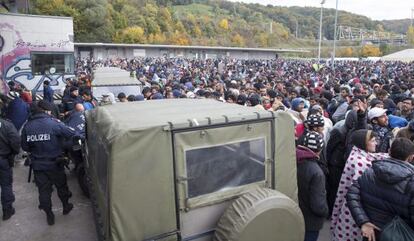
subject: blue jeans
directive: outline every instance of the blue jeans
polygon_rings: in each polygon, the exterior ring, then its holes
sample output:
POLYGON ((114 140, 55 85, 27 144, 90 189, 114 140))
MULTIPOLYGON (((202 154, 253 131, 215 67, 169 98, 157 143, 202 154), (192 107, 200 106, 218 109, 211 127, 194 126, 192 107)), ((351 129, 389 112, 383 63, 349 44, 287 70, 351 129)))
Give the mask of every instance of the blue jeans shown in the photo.
POLYGON ((303 241, 317 241, 319 235, 319 231, 306 231, 305 234, 305 240, 303 241))

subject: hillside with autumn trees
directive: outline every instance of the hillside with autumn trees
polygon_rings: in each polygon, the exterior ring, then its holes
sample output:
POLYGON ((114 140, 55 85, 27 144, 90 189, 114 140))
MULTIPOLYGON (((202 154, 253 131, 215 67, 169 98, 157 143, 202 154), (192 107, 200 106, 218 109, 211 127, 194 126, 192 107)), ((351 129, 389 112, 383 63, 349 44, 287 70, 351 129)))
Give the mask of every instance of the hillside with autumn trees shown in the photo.
MULTIPOLYGON (((216 0, 32 0, 30 13, 35 14, 66 16, 73 16, 74 22, 75 42, 105 42, 159 44, 190 45, 229 46, 240 47, 293 47, 314 46, 318 37, 319 25, 319 8, 287 7, 266 6, 258 4, 249 4, 216 0)), ((343 25, 375 30, 385 28, 380 21, 373 21, 366 17, 340 11, 338 22, 343 25)), ((334 9, 325 9, 323 21, 323 39, 333 39, 334 9)))

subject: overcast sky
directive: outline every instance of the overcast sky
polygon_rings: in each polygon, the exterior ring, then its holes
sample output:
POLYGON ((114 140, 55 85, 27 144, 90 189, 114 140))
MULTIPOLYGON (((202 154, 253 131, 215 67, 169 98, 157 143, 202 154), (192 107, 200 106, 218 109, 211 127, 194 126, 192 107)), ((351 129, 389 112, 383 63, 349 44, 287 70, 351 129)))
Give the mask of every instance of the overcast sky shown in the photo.
MULTIPOLYGON (((411 18, 411 13, 410 9, 414 8, 414 0, 339 0, 338 7, 339 10, 343 10, 354 13, 363 15, 375 20, 396 19, 411 18)), ((321 0, 229 0, 234 2, 257 3, 263 4, 265 5, 270 4, 278 6, 308 6, 319 7, 321 0)), ((328 8, 335 8, 336 0, 326 0, 324 6, 328 8)))

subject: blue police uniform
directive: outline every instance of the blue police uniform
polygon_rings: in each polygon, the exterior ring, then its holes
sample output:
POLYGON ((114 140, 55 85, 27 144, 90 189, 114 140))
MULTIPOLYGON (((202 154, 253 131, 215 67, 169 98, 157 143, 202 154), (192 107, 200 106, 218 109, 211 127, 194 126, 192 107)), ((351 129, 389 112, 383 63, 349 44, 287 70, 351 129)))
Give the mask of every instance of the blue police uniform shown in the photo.
MULTIPOLYGON (((75 129, 76 135, 83 139, 85 138, 85 117, 84 112, 81 112, 73 110, 65 121, 66 125, 75 129)), ((69 156, 75 165, 75 170, 77 170, 79 164, 83 161, 82 157, 82 153, 80 149, 79 150, 75 150, 72 148, 74 143, 73 144, 73 140, 68 140, 65 144, 69 154, 69 156)))
POLYGON ((74 111, 73 110, 65 121, 66 125, 73 128, 79 136, 84 137, 85 135, 85 117, 84 112, 74 111))
POLYGON ((62 102, 63 110, 62 108, 63 113, 70 111, 72 111, 77 103, 81 103, 83 102, 82 98, 78 96, 74 96, 70 95, 69 97, 62 100, 62 102))
POLYGON ((1 197, 1 201, 3 212, 3 220, 7 220, 13 215, 15 211, 12 205, 15 200, 15 197, 13 193, 12 186, 13 178, 12 167, 14 159, 14 155, 18 154, 20 149, 20 137, 15 127, 11 122, 1 119, 0 120, 0 177, 1 197))
POLYGON ((31 166, 33 168, 35 181, 39 191, 39 208, 44 210, 48 216, 48 222, 51 226, 55 221, 49 223, 49 216, 53 214, 51 210, 52 206, 51 199, 52 185, 56 186, 59 198, 62 202, 64 210, 64 215, 66 209, 66 215, 74 206, 68 203, 71 193, 68 187, 63 164, 57 161, 62 154, 63 150, 62 143, 65 138, 69 139, 75 137, 75 130, 67 126, 58 120, 45 113, 37 113, 31 117, 25 126, 22 131, 22 138, 21 142, 23 150, 30 152, 31 166))

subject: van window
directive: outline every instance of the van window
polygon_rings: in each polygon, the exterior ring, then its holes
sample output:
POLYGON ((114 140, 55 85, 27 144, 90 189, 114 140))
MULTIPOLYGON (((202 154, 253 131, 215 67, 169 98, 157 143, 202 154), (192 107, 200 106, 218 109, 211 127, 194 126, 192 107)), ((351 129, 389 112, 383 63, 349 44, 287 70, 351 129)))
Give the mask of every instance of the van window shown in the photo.
POLYGON ((217 146, 194 149, 186 151, 186 165, 188 185, 188 197, 190 198, 205 194, 253 183, 265 180, 265 138, 217 146))
POLYGON ((53 74, 74 74, 74 57, 73 53, 69 53, 47 52, 31 52, 31 62, 32 74, 36 75, 53 74))

